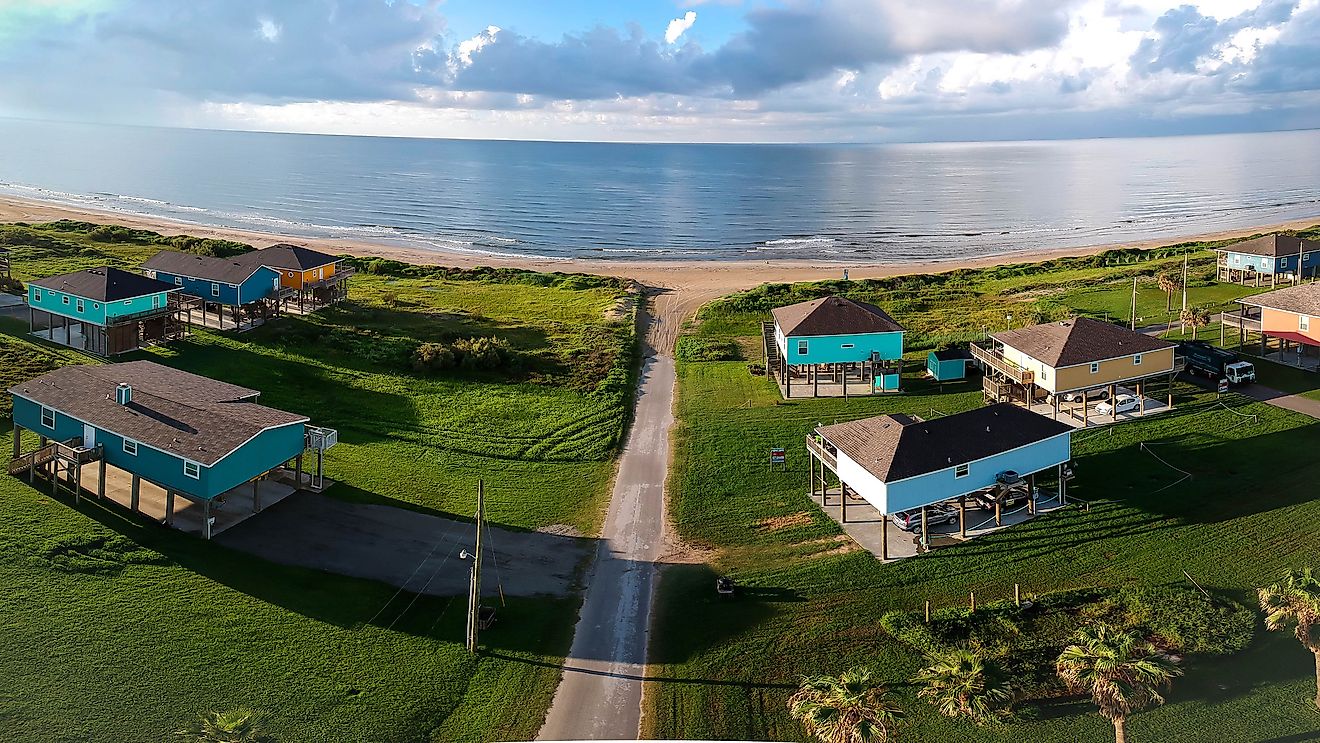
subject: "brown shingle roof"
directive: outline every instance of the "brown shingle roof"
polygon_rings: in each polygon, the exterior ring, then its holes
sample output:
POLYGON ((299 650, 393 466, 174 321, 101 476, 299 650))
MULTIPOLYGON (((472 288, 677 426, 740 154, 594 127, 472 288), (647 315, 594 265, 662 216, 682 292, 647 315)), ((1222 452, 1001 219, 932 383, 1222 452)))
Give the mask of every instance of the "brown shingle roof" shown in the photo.
POLYGON ((245 281, 262 266, 258 264, 241 262, 236 258, 226 259, 165 250, 158 253, 142 265, 142 269, 161 271, 182 276, 209 281, 237 285, 245 281))
POLYGON ((1234 252, 1273 257, 1296 255, 1300 252, 1309 252, 1320 251, 1320 242, 1304 239, 1294 236, 1275 233, 1216 248, 1216 251, 1234 252))
POLYGON ((177 290, 176 286, 121 269, 105 266, 30 281, 32 285, 96 301, 107 302, 119 301, 156 293, 177 290))
POLYGON ((10 388, 9 392, 54 409, 99 428, 206 466, 211 466, 267 428, 307 422, 308 418, 255 403, 255 391, 144 361, 121 364, 64 367, 10 388), (116 403, 115 390, 121 382, 133 386, 132 400, 127 406, 116 403))
POLYGON ((339 258, 305 247, 281 243, 237 256, 234 260, 253 266, 262 265, 284 270, 308 270, 336 263, 339 258))
POLYGON ((786 336, 810 336, 900 332, 905 329, 878 306, 841 297, 832 296, 773 309, 772 314, 776 323, 786 336))
POLYGON ((1037 414, 1010 403, 1001 403, 924 422, 905 415, 887 415, 823 427, 816 431, 844 454, 883 482, 892 482, 978 460, 1050 438, 1072 430, 1069 425, 1037 414))
POLYGON ((1320 316, 1320 284, 1311 283, 1298 285, 1240 299, 1240 303, 1311 316, 1320 316))
POLYGON ((1060 322, 1047 323, 993 334, 994 339, 1052 367, 1063 367, 1105 360, 1138 353, 1146 353, 1174 347, 1174 343, 1092 318, 1080 317, 1060 322))

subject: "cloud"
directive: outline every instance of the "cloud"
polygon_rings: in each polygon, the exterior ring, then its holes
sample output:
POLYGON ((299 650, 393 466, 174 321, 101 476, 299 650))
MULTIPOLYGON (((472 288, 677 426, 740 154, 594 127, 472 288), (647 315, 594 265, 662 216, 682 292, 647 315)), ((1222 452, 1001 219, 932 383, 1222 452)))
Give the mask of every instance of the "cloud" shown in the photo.
POLYGON ((1168 11, 1155 21, 1151 35, 1144 40, 1133 56, 1133 66, 1141 75, 1166 71, 1186 73, 1195 72, 1201 62, 1222 52, 1224 46, 1243 31, 1273 27, 1288 21, 1298 6, 1298 0, 1265 0, 1259 6, 1225 20, 1206 15, 1193 5, 1183 5, 1168 11))
POLYGON ((671 20, 666 29, 664 38, 667 44, 675 44, 681 36, 693 26, 697 18, 696 12, 689 10, 682 17, 671 20))

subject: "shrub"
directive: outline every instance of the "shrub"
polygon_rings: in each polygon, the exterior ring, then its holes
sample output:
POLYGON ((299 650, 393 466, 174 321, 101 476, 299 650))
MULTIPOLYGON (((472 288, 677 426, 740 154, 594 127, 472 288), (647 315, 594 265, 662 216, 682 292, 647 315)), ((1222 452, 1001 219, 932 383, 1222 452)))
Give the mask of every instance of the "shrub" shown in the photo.
POLYGON ((684 336, 679 338, 676 347, 676 356, 680 361, 697 362, 722 361, 736 360, 740 357, 737 345, 731 341, 693 336, 684 336))
POLYGON ((418 345, 411 353, 411 366, 415 372, 437 372, 460 368, 471 371, 515 370, 520 364, 520 359, 511 345, 503 339, 492 337, 461 338, 448 345, 440 343, 429 342, 418 345))
POLYGON ((7 277, 0 276, 0 292, 22 295, 26 293, 25 288, 21 281, 7 277))

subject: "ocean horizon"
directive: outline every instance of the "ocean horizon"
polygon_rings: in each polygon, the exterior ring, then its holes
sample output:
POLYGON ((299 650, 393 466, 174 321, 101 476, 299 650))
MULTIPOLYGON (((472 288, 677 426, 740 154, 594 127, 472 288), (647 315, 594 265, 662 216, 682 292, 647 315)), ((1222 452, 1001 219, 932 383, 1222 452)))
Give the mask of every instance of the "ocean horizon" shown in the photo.
POLYGON ((641 144, 330 136, 0 120, 0 193, 135 216, 274 233, 292 239, 340 238, 412 248, 507 257, 627 260, 750 260, 797 259, 900 264, 1180 237, 1320 217, 1320 130, 1177 137, 915 144, 641 144))

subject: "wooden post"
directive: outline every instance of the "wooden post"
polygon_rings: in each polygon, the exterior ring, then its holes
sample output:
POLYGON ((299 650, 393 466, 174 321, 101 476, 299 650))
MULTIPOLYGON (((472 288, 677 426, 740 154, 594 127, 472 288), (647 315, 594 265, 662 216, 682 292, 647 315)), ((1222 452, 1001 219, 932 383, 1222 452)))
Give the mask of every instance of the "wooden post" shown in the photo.
POLYGON ((921 509, 921 540, 924 546, 928 547, 929 543, 928 534, 928 511, 927 507, 923 505, 921 509))
POLYGON ((785 365, 785 370, 783 375, 785 386, 785 398, 791 398, 791 391, 792 377, 791 375, 792 367, 785 365))
POLYGON ((1002 496, 997 496, 995 500, 995 518, 996 526, 1002 526, 1002 496))
POLYGON ((966 539, 966 494, 959 496, 959 515, 960 537, 966 539))
POLYGON ((969 592, 970 604, 970 611, 975 613, 976 609, 975 591, 969 592))
POLYGON ((930 624, 930 601, 926 599, 925 604, 925 623, 930 624))
POLYGON ((477 529, 470 588, 467 647, 470 654, 477 654, 478 640, 480 601, 483 524, 484 518, 484 480, 479 480, 477 501, 476 522, 477 529))
POLYGON ((174 514, 174 506, 175 494, 173 490, 167 489, 166 506, 166 512, 163 524, 172 526, 174 514))
POLYGON ((1168 406, 1171 410, 1173 402, 1173 388, 1176 375, 1176 371, 1169 375, 1168 391, 1168 406))
POLYGON ((97 444, 101 454, 98 464, 98 486, 97 497, 102 500, 105 498, 107 465, 104 453, 103 445, 97 444))
POLYGON ((1036 498, 1035 500, 1036 488, 1035 474, 1033 473, 1028 476, 1028 511, 1031 516, 1035 516, 1037 513, 1036 498))
POLYGON ((202 513, 204 539, 210 540, 212 535, 211 514, 211 503, 210 499, 203 499, 203 515, 202 513))
POLYGON ((131 478, 130 510, 135 513, 139 512, 140 492, 140 476, 134 473, 131 478))
POLYGON ((1014 585, 1014 595, 1015 605, 1019 607, 1021 606, 1020 589, 1020 585, 1016 582, 1014 585))
POLYGON ((295 458, 295 470, 296 486, 300 491, 303 487, 302 477, 303 475, 303 456, 300 452, 295 458))
POLYGON ((849 365, 841 365, 842 371, 842 387, 843 397, 846 401, 848 398, 848 381, 849 365))
MULTIPOLYGON (((1145 405, 1144 384, 1142 380, 1138 380, 1136 383, 1136 390, 1139 402, 1139 415, 1144 416, 1145 412, 1145 405)), ((1222 338, 1221 340, 1221 346, 1222 344, 1222 338)))
POLYGON ((1060 464, 1058 467, 1058 493, 1060 504, 1061 506, 1066 505, 1066 480, 1064 472, 1065 468, 1065 464, 1060 464))
POLYGON ((889 559, 888 548, 889 519, 887 514, 881 512, 881 538, 882 560, 886 561, 889 559))
POLYGON ((819 375, 819 365, 813 364, 811 367, 811 375, 813 387, 813 397, 818 397, 819 375))
POLYGON ((1058 420, 1059 406, 1059 400, 1057 394, 1053 394, 1055 395, 1051 395, 1053 408, 1052 418, 1056 421, 1058 420))
POLYGON ((253 513, 257 513, 261 510, 260 499, 259 481, 254 479, 252 483, 253 513))
POLYGON ((21 455, 21 438, 23 430, 21 426, 15 422, 13 424, 13 439, 12 444, 13 454, 12 459, 18 459, 21 455))
POLYGON ((1089 401, 1088 396, 1089 390, 1083 390, 1081 393, 1081 404, 1083 408, 1083 428, 1089 427, 1089 401))
POLYGON ((841 523, 847 524, 847 516, 846 511, 848 496, 848 489, 846 483, 840 479, 841 498, 840 509, 840 517, 841 523))

